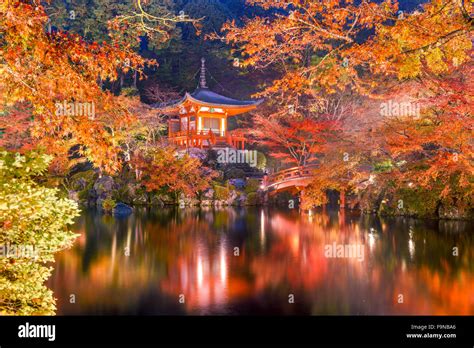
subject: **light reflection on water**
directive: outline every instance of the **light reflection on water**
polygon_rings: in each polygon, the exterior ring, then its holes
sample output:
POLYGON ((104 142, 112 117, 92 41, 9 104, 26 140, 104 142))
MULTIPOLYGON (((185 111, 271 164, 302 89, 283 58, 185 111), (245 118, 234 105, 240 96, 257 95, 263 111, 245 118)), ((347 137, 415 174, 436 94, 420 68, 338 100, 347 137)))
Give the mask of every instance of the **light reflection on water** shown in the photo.
POLYGON ((119 220, 90 211, 84 212, 74 228, 81 235, 72 249, 57 256, 54 273, 49 283, 58 301, 58 314, 284 314, 351 315, 383 314, 474 315, 474 242, 472 222, 416 220, 407 218, 387 219, 341 211, 315 211, 311 216, 301 215, 295 210, 282 210, 261 208, 241 209, 230 208, 214 209, 139 209, 130 217, 119 220), (363 261, 353 258, 326 258, 325 245, 341 245, 364 245, 363 261), (288 303, 289 294, 294 294, 295 303, 288 303), (455 246, 459 251, 459 256, 452 256, 455 246), (70 303, 70 295, 75 295, 75 303, 70 303), (399 295, 403 295, 403 303, 398 303, 399 295))

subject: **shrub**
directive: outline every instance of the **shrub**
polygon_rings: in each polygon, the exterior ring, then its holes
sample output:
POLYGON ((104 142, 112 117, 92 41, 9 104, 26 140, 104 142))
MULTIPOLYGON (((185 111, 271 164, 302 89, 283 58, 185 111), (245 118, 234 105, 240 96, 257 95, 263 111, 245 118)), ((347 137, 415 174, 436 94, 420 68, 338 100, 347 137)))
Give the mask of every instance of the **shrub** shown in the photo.
POLYGON ((51 274, 52 268, 44 265, 48 262, 54 262, 54 254, 71 246, 77 235, 68 230, 67 226, 72 224, 79 211, 77 205, 74 201, 58 196, 59 190, 40 186, 33 180, 45 173, 52 157, 32 152, 24 156, 0 150, 0 244, 4 249, 5 256, 0 258, 0 315, 52 315, 55 311, 55 300, 51 291, 44 284, 51 274), (9 254, 4 246, 13 246, 18 250, 22 249, 23 253, 9 254))
POLYGON ((111 198, 106 198, 106 199, 102 201, 102 209, 107 213, 112 213, 116 205, 116 201, 111 198))
POLYGON ((261 152, 257 152, 257 165, 256 167, 260 170, 261 170, 265 169, 267 161, 266 156, 261 152))
POLYGON ((113 191, 112 194, 112 199, 116 201, 123 202, 129 204, 133 201, 132 200, 130 189, 129 187, 126 183, 125 185, 120 185, 118 189, 113 191))
POLYGON ((228 200, 230 196, 230 191, 227 187, 216 185, 214 185, 214 199, 217 200, 228 200))
POLYGON ((248 194, 246 200, 246 205, 252 206, 257 205, 258 201, 258 196, 256 192, 252 192, 248 194))
POLYGON ((245 190, 245 193, 250 194, 248 193, 256 192, 259 190, 260 186, 260 180, 251 178, 253 179, 247 179, 245 190))

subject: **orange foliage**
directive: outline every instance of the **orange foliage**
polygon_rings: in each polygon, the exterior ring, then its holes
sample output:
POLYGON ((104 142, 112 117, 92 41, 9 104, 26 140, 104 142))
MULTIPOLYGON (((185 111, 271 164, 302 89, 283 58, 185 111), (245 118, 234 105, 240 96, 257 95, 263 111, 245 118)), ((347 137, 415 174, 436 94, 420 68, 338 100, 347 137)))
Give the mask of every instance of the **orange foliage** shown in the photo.
POLYGON ((20 145, 11 143, 11 134, 20 132, 27 138, 46 149, 50 153, 67 157, 67 153, 72 146, 79 145, 79 153, 107 171, 113 171, 119 168, 119 144, 123 130, 133 121, 133 116, 124 104, 108 92, 101 89, 97 82, 101 80, 116 80, 119 69, 125 71, 133 69, 139 72, 145 63, 153 64, 153 61, 146 61, 125 45, 86 42, 79 36, 58 32, 47 33, 45 29, 48 18, 42 5, 21 1, 4 1, 0 6, 0 26, 3 33, 0 53, 2 60, 0 67, 2 78, 0 84, 2 109, 12 110, 15 118, 17 104, 22 102, 29 107, 28 113, 32 116, 28 125, 22 122, 22 129, 15 126, 10 117, 2 119, 0 127, 7 130, 0 145, 10 147, 20 145), (78 108, 85 105, 94 112, 78 112, 78 108), (64 105, 70 107, 70 113, 59 112, 64 105))
POLYGON ((255 132, 273 152, 274 157, 293 159, 299 165, 307 162, 307 156, 319 162, 315 181, 305 192, 306 202, 320 205, 326 201, 324 195, 325 189, 350 190, 362 189, 376 180, 381 187, 390 181, 402 186, 411 181, 427 188, 437 185, 446 187, 439 198, 446 198, 454 194, 466 197, 473 196, 472 135, 472 70, 470 52, 472 48, 472 19, 461 1, 433 0, 412 13, 399 12, 397 2, 387 1, 381 3, 332 0, 328 2, 249 0, 248 4, 261 6, 265 9, 280 9, 272 16, 247 19, 241 28, 233 22, 224 26, 227 41, 238 47, 243 58, 243 65, 259 68, 272 67, 282 75, 258 94, 269 98, 269 117, 257 116, 255 132), (405 96, 421 105, 420 115, 381 117, 381 99, 390 99, 394 96, 405 96), (327 109, 323 107, 335 95, 352 95, 343 102, 350 114, 344 117, 328 118, 327 109), (332 135, 334 128, 323 122, 329 119, 337 121, 337 133, 323 141, 317 141, 315 149, 310 146, 321 126, 332 135), (299 126, 292 120, 313 122, 313 132, 298 132, 299 126), (418 78, 418 84, 409 81, 418 78))
POLYGON ((269 147, 273 157, 280 159, 284 162, 294 163, 298 166, 303 166, 309 164, 314 160, 316 155, 322 151, 324 145, 338 130, 338 123, 333 121, 298 120, 288 120, 273 118, 266 118, 262 116, 255 116, 255 123, 256 128, 252 130, 253 134, 258 137, 260 144, 265 145, 269 147))
POLYGON ((132 161, 133 166, 140 174, 140 180, 143 184, 148 192, 156 191, 164 188, 176 194, 181 193, 193 197, 210 186, 211 180, 217 175, 211 170, 201 166, 201 162, 197 159, 191 157, 187 154, 176 154, 175 148, 168 148, 154 147, 143 153, 138 153, 132 161))

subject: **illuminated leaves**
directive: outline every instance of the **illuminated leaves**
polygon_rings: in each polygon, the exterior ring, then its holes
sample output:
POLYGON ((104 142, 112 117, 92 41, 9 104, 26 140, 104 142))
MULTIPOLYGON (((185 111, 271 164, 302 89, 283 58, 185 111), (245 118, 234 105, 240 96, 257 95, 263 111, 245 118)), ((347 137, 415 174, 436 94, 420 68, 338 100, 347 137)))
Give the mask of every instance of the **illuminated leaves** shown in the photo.
POLYGON ((14 121, 18 114, 14 111, 0 121, 6 133, 1 140, 1 145, 18 149, 18 139, 26 139, 25 146, 39 145, 63 159, 68 157, 69 150, 73 147, 78 147, 77 152, 103 169, 110 172, 117 171, 120 167, 120 143, 127 129, 134 119, 134 115, 129 111, 127 103, 99 87, 102 81, 117 79, 119 71, 136 70, 141 76, 143 65, 156 63, 152 60, 148 61, 132 51, 131 47, 113 42, 109 44, 92 42, 86 42, 82 37, 60 31, 48 33, 44 29, 48 19, 42 6, 33 7, 21 1, 3 2, 0 8, 1 15, 0 26, 4 34, 1 49, 2 60, 0 68, 3 73, 0 88, 2 92, 2 105, 11 106, 21 102, 26 104, 23 111, 33 116, 30 120, 22 119, 20 132, 14 121), (59 103, 76 104, 94 104, 95 114, 91 116, 80 113, 64 115, 57 112, 59 103))
POLYGON ((436 47, 428 52, 425 57, 427 66, 431 71, 437 74, 447 71, 448 66, 447 65, 444 60, 444 55, 440 48, 436 47))
POLYGON ((256 128, 251 132, 258 137, 260 144, 268 146, 273 157, 280 159, 284 162, 294 163, 299 166, 303 166, 309 163, 316 158, 316 154, 322 152, 323 146, 339 129, 338 123, 334 121, 291 120, 271 119, 260 116, 256 116, 255 121, 256 128))
POLYGON ((54 254, 59 251, 70 247, 76 235, 67 230, 67 226, 72 224, 79 211, 76 203, 70 200, 58 197, 58 190, 42 187, 35 183, 32 179, 44 173, 52 157, 31 152, 25 156, 19 154, 2 151, 0 155, 0 245, 4 248, 8 246, 30 246, 34 251, 34 255, 13 255, 0 258, 0 314, 15 315, 54 315, 55 301, 50 290, 43 285, 51 272, 51 268, 44 266, 45 262, 54 262, 54 254))
POLYGON ((444 188, 442 192, 443 198, 456 196, 462 199, 472 197, 474 190, 474 168, 472 162, 474 151, 472 140, 474 121, 472 114, 473 104, 473 97, 471 84, 473 71, 472 62, 465 65, 453 74, 449 76, 425 81, 427 98, 426 96, 420 119, 407 117, 390 120, 381 130, 385 136, 390 154, 395 158, 407 160, 410 165, 401 174, 401 181, 411 181, 428 188, 441 184, 444 188))
POLYGON ((264 17, 247 20, 242 28, 231 22, 224 27, 227 40, 243 53, 244 64, 261 69, 271 67, 281 74, 259 94, 268 99, 270 118, 259 116, 254 120, 257 126, 254 132, 270 149, 273 156, 302 165, 317 154, 319 166, 316 172, 317 179, 305 194, 308 202, 323 204, 323 193, 326 188, 348 190, 360 188, 362 183, 375 182, 382 186, 391 180, 402 186, 411 181, 426 187, 436 184, 446 185, 443 196, 452 195, 456 186, 465 188, 460 195, 465 197, 472 192, 472 135, 472 89, 456 70, 462 68, 466 80, 472 75, 469 53, 472 48, 472 20, 458 1, 436 0, 425 3, 414 12, 399 12, 397 2, 347 2, 332 0, 327 2, 311 1, 270 1, 261 0, 248 2, 268 10, 279 9, 264 17), (355 103, 361 95, 378 100, 395 92, 423 103, 421 115, 400 115, 385 119, 377 111, 377 117, 370 118, 374 105, 367 101, 353 112, 337 127, 330 125, 323 131, 316 126, 325 116, 319 105, 331 95, 350 92, 355 103), (314 133, 305 129, 301 120, 315 120, 314 133), (374 170, 381 163, 392 163, 385 171, 374 170), (422 81, 416 88, 409 81, 422 81), (344 153, 350 160, 344 162, 344 153))
POLYGON ((402 62, 398 68, 398 77, 399 79, 408 78, 413 78, 419 75, 420 71, 422 65, 420 56, 412 54, 412 55, 407 56, 402 62))
POLYGON ((227 41, 236 45, 241 50, 244 58, 243 64, 263 68, 270 66, 277 67, 287 75, 292 75, 292 79, 283 77, 282 81, 292 81, 300 79, 306 81, 295 86, 278 84, 268 87, 262 95, 270 95, 290 93, 304 95, 308 88, 317 88, 326 90, 331 93, 343 89, 352 83, 350 76, 357 76, 357 72, 347 65, 341 67, 345 58, 351 58, 343 52, 356 44, 356 38, 361 31, 371 28, 378 23, 382 23, 396 8, 390 1, 380 4, 364 2, 358 5, 351 2, 345 2, 334 0, 325 2, 301 1, 277 2, 273 1, 249 1, 250 4, 261 6, 268 9, 273 7, 287 9, 283 14, 279 13, 274 16, 252 18, 246 21, 244 27, 240 28, 233 22, 227 24, 222 28, 226 33, 227 41))
POLYGON ((183 193, 187 196, 195 197, 201 191, 209 187, 213 177, 215 177, 215 173, 209 169, 202 166, 200 160, 191 157, 187 154, 177 155, 174 148, 160 147, 149 148, 145 153, 138 153, 133 160, 133 166, 140 174, 140 181, 145 187, 148 192, 157 191, 163 189, 176 194, 183 193))
POLYGON ((352 52, 361 62, 365 61, 370 64, 373 73, 389 75, 395 74, 400 79, 422 76, 424 71, 436 74, 444 73, 466 61, 468 52, 472 47, 470 36, 472 31, 472 19, 466 17, 460 2, 443 0, 441 1, 432 1, 423 5, 423 11, 415 11, 411 13, 406 13, 391 25, 387 23, 377 26, 376 34, 359 47, 357 51, 352 52), (361 55, 366 55, 366 59, 361 55))

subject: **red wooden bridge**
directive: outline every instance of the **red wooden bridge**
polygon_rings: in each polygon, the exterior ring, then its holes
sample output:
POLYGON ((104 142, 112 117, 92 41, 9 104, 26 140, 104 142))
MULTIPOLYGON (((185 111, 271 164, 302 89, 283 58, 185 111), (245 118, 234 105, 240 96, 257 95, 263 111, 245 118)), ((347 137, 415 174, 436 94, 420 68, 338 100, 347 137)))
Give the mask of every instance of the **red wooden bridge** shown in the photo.
MULTIPOLYGON (((309 166, 304 166, 289 168, 278 172, 268 176, 265 176, 262 183, 262 188, 266 194, 266 199, 271 195, 284 191, 292 191, 298 194, 302 192, 307 185, 309 185, 315 176, 314 170, 318 168, 318 165, 307 165, 309 166)), ((338 203, 340 208, 343 209, 346 205, 346 195, 345 191, 340 191, 338 203)))
POLYGON ((285 190, 292 190, 296 189, 298 191, 309 184, 314 176, 314 171, 317 167, 317 165, 309 165, 307 166, 293 167, 278 172, 265 177, 262 184, 262 188, 269 193, 276 193, 285 190))

